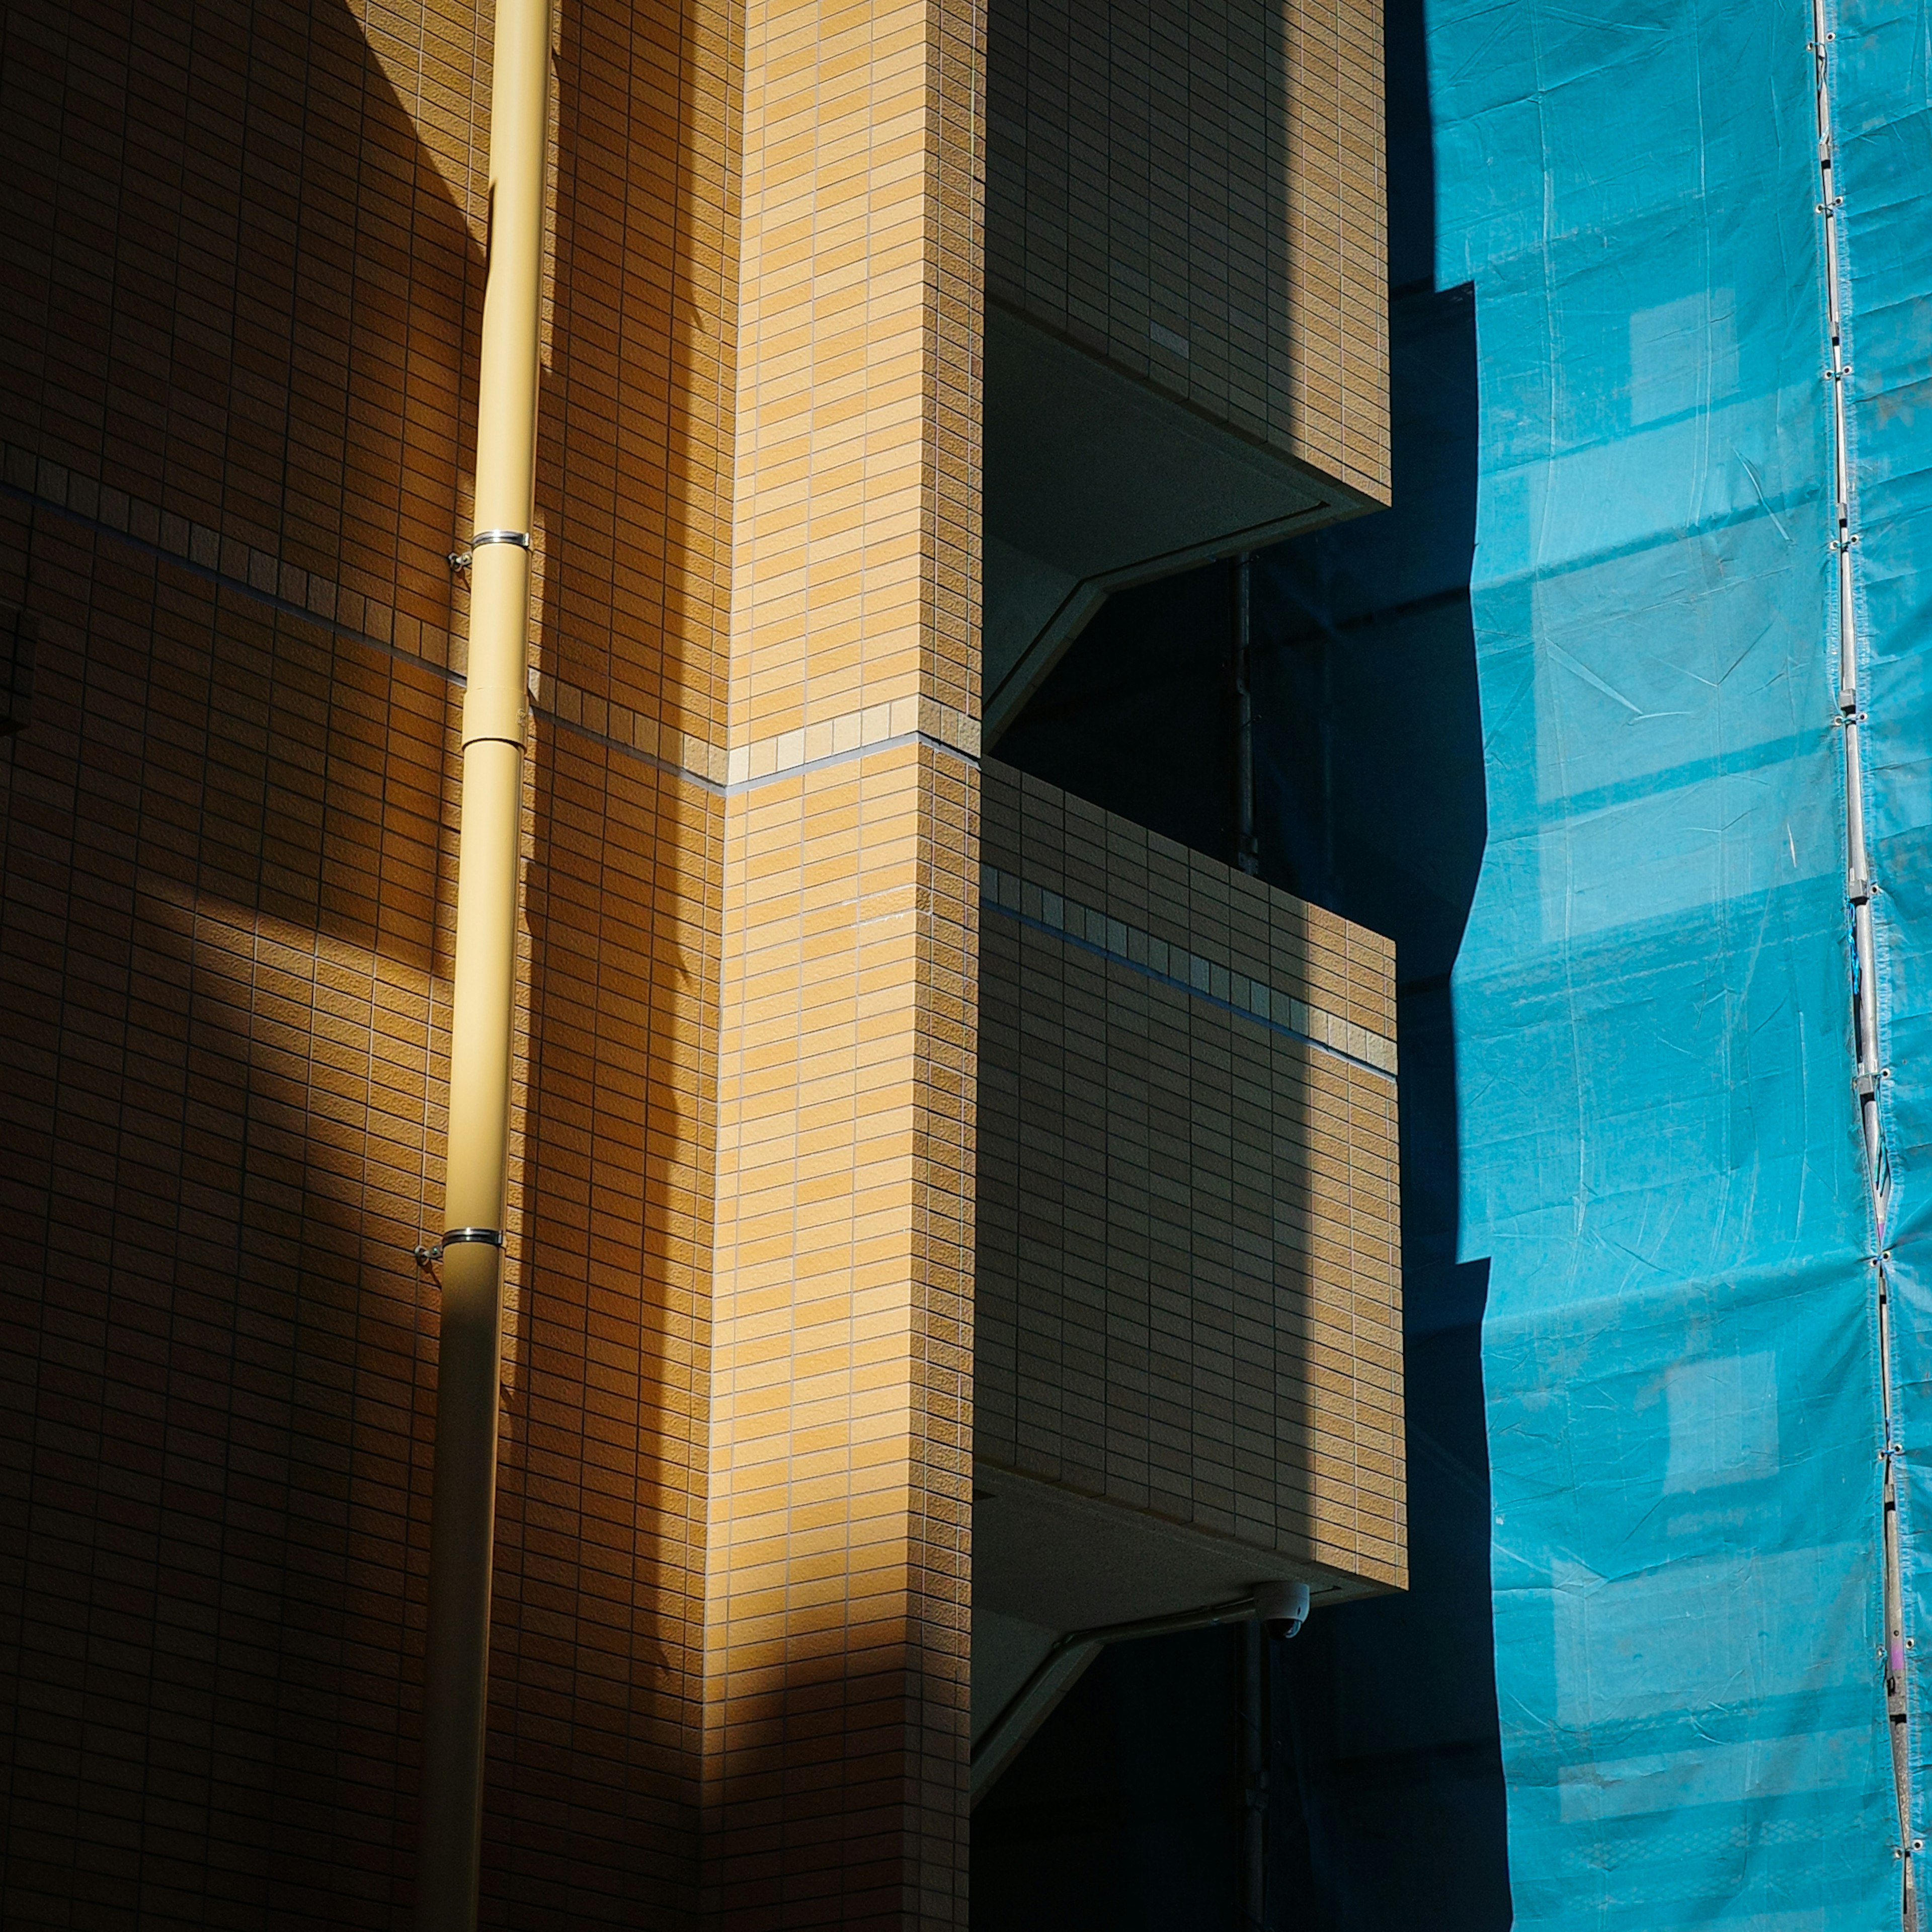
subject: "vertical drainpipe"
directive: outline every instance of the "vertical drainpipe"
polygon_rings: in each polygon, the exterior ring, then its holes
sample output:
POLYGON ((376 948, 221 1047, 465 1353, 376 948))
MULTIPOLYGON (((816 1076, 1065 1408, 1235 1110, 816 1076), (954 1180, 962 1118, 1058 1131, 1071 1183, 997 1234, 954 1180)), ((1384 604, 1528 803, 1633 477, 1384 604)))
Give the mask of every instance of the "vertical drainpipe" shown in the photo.
POLYGON ((524 742, 550 32, 550 0, 497 0, 492 76, 489 230, 481 348, 470 626, 465 699, 440 1340, 426 1654, 416 1925, 419 1932, 471 1932, 476 1922, 488 1678, 522 766, 524 742))
POLYGON ((1236 623, 1232 679, 1236 733, 1236 862, 1240 869, 1250 875, 1258 874, 1258 843, 1256 834, 1253 744, 1253 716, 1251 674, 1251 553, 1240 555, 1235 568, 1236 623))
POLYGON ((1267 1932, 1267 1830, 1270 1799, 1268 1744, 1270 1723, 1268 1695, 1268 1639, 1262 1622, 1256 1619, 1240 1626, 1242 1679, 1240 1735, 1243 1820, 1240 1922, 1244 1932, 1267 1932))

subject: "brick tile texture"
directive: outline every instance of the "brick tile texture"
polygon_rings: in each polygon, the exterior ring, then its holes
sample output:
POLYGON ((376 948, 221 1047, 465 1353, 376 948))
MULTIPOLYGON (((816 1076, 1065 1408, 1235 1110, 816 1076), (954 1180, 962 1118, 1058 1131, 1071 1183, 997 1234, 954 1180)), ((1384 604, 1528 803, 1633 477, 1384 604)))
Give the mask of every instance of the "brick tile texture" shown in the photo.
MULTIPOLYGON (((986 24, 975 0, 572 0, 558 10, 483 1922, 488 1927, 959 1925, 964 1919, 977 992, 980 385, 986 24)), ((410 1923, 438 1284, 411 1250, 440 1224, 466 537, 485 236, 488 13, 424 0, 21 0, 0 16, 0 614, 36 647, 30 728, 0 746, 0 1918, 7 1925, 404 1928, 410 1923)))
MULTIPOLYGON (((410 1250, 440 1224, 459 690, 440 645, 467 616, 444 557, 466 532, 485 209, 488 12, 314 0, 186 0, 166 8, 32 0, 5 13, 0 125, 9 184, 0 425, 8 445, 0 598, 32 614, 39 672, 32 728, 6 747, 0 1003, 5 1010, 0 1448, 0 1920, 8 1924, 405 1926, 410 1921, 437 1294, 410 1250)), ((673 742, 723 742, 734 386, 736 16, 699 1, 668 13, 597 1, 561 10, 540 484, 538 663, 581 696, 538 716, 527 771, 527 879, 482 1916, 494 1926, 686 1922, 698 1910, 710 1255, 723 806, 717 790, 600 730, 616 704, 673 742)))
POLYGON ((748 5, 730 709, 751 781, 725 806, 704 1758, 709 1902, 733 1924, 880 1927, 965 1922, 976 772, 959 751, 910 730, 797 764, 854 716, 977 715, 981 17, 962 0, 897 0, 861 8, 817 0, 754 0, 748 5))
POLYGON ((987 294, 1193 406, 1382 503, 1390 489, 1381 10, 1362 0, 1136 0, 1101 7, 1072 0, 993 0, 988 53, 987 294))
POLYGON ((1395 1078, 1364 1056, 1394 1033, 1394 948, 1389 941, 991 760, 983 766, 982 864, 1001 874, 1000 898, 982 915, 975 1454, 980 1460, 1297 1559, 1348 1594, 1406 1581, 1395 1078), (1316 1044, 1318 1016, 1335 1016, 1345 1051, 1316 1044), (1072 934, 1070 903, 1114 930, 1072 934), (1254 982, 1268 988, 1273 1024, 1255 1012, 1254 982))

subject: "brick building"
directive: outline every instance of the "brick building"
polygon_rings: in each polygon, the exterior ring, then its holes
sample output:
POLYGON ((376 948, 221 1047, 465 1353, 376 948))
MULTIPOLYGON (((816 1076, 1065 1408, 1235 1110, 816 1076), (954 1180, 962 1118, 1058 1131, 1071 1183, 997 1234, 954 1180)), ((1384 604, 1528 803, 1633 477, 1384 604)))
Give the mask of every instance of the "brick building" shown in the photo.
MULTIPOLYGON (((1403 1578, 1389 950, 994 764, 993 732, 1112 590, 1354 512, 1388 490, 1376 16, 1356 1, 558 8, 482 1917, 514 1926, 964 1923, 976 1484, 999 1553, 987 1683, 1085 1622, 1181 1611, 1269 1576, 1338 1594, 1403 1578), (1097 1571, 1142 1580, 1089 1603, 1047 1560, 1076 1518, 1097 1571)), ((0 1916, 10 1925, 403 1925, 412 1912, 477 329, 487 238, 489 19, 364 0, 29 0, 6 11, 0 1916)))

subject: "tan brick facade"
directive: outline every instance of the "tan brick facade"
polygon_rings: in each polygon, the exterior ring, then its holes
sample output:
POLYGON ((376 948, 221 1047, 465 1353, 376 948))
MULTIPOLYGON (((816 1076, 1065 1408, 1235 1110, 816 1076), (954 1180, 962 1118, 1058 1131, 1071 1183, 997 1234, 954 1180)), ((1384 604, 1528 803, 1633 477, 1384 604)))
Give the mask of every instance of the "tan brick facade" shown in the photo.
MULTIPOLYGON (((1393 946, 1386 940, 991 760, 984 776, 976 1485, 998 1492, 1009 1474, 1243 1547, 1227 1581, 1268 1573, 1276 1556, 1328 1600, 1405 1581, 1393 946)), ((1132 1605, 1135 1614, 1169 1613, 1217 1594, 1198 1582, 1193 1595, 1132 1605)))
POLYGON ((988 8, 982 729, 994 746, 1107 598, 1168 575, 1258 550, 1388 503, 1390 469, 1380 10, 1362 0, 1153 0, 1091 7, 1061 0, 992 0, 988 8))
POLYGON ((977 276, 977 15, 950 0, 866 8, 771 0, 748 8, 730 701, 733 760, 743 775, 726 806, 707 1580, 705 1768, 713 1898, 732 1922, 844 1925, 963 1922, 972 1262, 970 1129, 976 772, 961 742, 976 687, 977 276))
MULTIPOLYGON (((590 0, 559 10, 482 1919, 487 1925, 954 1925, 965 1922, 978 872, 983 23, 976 0, 590 0)), ((404 1926, 410 1923, 439 1297, 416 1244, 434 1238, 442 1192, 466 541, 487 193, 488 10, 410 0, 30 0, 5 14, 2 151, 16 212, 6 224, 0 615, 36 646, 31 728, 0 743, 0 1700, 10 1712, 1 1921, 34 1923, 404 1926)))
MULTIPOLYGON (((948 1922, 963 1911, 964 1594, 970 1366, 972 763, 976 457, 976 20, 970 8, 707 10, 566 11, 558 34, 554 250, 538 472, 541 578, 485 1860, 487 1922, 658 1922, 700 1910, 794 1922, 948 1922), (764 1405, 772 1281, 794 1286, 782 1412, 764 1405)), ((436 1224, 464 594, 443 559, 463 538, 483 227, 488 20, 325 5, 10 15, 10 166, 32 205, 11 290, 7 598, 36 614, 43 703, 10 772, 5 967, 16 1031, 10 1104, 10 1357, 28 1377, 7 1467, 24 1604, 8 1919, 80 1895, 146 1921, 406 1922, 436 1296, 409 1251, 436 1224)))
POLYGON ((1390 482, 1381 9, 1362 0, 1158 0, 1097 8, 1074 0, 995 0, 988 78, 988 298, 1372 500, 1387 502, 1390 482))
MULTIPOLYGON (((444 562, 465 522, 482 242, 487 16, 270 4, 16 8, 8 14, 6 166, 22 196, 8 232, 6 597, 37 613, 40 705, 10 751, 1 952, 8 1028, 6 1542, 17 1669, 3 1918, 26 1924, 86 1910, 103 1924, 407 1924, 437 1303, 409 1250, 438 1224, 463 591, 444 562)), ((542 415, 538 706, 529 801, 522 1066, 499 1521, 484 1918, 498 1924, 667 1922, 698 1909, 711 1180, 724 764, 734 390, 736 25, 727 9, 657 14, 572 8, 558 39, 554 293, 542 415)))

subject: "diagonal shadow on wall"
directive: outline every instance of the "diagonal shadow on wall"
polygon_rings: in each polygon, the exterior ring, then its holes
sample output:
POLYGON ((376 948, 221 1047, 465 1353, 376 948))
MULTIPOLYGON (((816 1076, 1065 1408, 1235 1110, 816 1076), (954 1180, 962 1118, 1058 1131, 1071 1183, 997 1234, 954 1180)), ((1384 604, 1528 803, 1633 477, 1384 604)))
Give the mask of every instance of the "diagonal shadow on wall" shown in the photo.
MULTIPOLYGON (((459 692, 410 626, 462 628, 443 558, 464 525, 482 260, 476 224, 452 192, 481 131, 439 118, 422 76, 474 61, 473 21, 364 22, 336 0, 189 0, 132 12, 101 2, 11 16, 67 117, 53 140, 29 116, 11 127, 22 256, 8 439, 80 478, 230 536, 340 588, 337 628, 298 615, 230 554, 178 556, 163 526, 79 513, 17 486, 5 501, 4 594, 39 621, 35 724, 7 750, 4 912, 7 1369, 20 1394, 0 1498, 15 1558, 1 1574, 8 1802, 2 1916, 79 1913, 152 1924, 407 1923, 435 1354, 435 1289, 409 1256, 438 1212, 459 692), (355 586, 397 613, 388 650, 346 598, 355 586)), ((686 1492, 703 1477, 686 1440, 703 1310, 690 1225, 706 1180, 690 1154, 706 976, 664 912, 674 896, 652 854, 706 849, 703 794, 590 734, 538 726, 532 789, 531 1016, 515 1256, 523 1264, 506 1410, 485 1912, 506 1924, 676 1916, 691 1900, 692 1833, 686 1492)), ((614 643, 678 687, 692 628, 619 614, 614 589, 640 575, 685 593, 635 532, 666 540, 668 485, 630 493, 596 446, 565 477, 551 437, 539 494, 551 544, 544 628, 586 684, 614 643), (582 536, 600 507, 608 543, 590 568, 582 536)), ((559 130, 566 184, 638 131, 633 102, 583 91, 559 130)), ((676 370, 653 364, 661 394, 645 482, 694 466, 676 370)), ((640 286, 675 282, 677 224, 662 220, 632 256, 640 286)), ((637 84, 673 122, 690 104, 661 74, 637 84)), ((590 407, 554 365, 544 410, 590 407)), ((564 257, 557 308, 567 320, 578 285, 564 257)))

